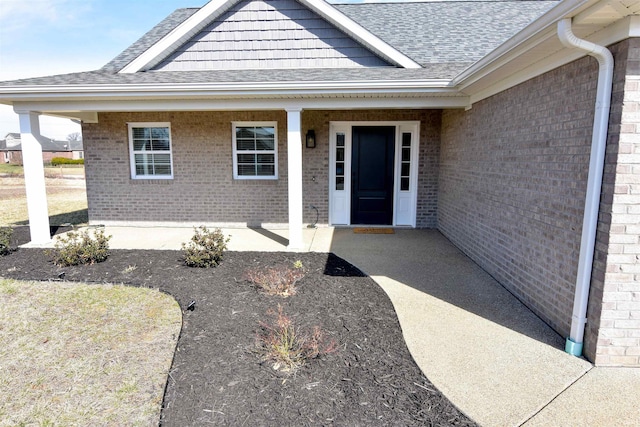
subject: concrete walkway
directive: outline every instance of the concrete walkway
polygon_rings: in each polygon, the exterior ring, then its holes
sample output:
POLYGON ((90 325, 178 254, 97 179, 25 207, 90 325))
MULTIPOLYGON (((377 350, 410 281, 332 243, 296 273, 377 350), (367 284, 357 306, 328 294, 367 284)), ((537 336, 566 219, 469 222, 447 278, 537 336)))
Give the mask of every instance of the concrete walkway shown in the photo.
MULTIPOLYGON (((386 291, 396 310, 408 348, 425 375, 460 409, 483 426, 640 426, 640 369, 594 368, 587 361, 570 356, 563 351, 564 340, 438 232, 433 230, 396 230, 395 234, 354 234, 352 229, 317 228, 304 230, 305 251, 333 252, 357 266, 375 280, 386 291)), ((179 249, 181 243, 189 240, 194 231, 189 228, 142 228, 106 227, 106 233, 113 236, 110 246, 115 249, 179 249)), ((287 243, 287 230, 240 229, 223 229, 224 234, 232 236, 229 251, 285 251, 287 243)))

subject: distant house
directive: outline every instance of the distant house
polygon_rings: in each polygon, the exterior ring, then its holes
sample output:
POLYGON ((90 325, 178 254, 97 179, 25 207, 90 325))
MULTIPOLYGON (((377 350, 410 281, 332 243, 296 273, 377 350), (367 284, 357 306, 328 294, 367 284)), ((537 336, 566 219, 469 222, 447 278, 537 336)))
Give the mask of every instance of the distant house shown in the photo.
MULTIPOLYGON (((41 137, 39 141, 42 147, 43 159, 44 164, 49 163, 55 157, 59 157, 71 159, 79 159, 84 158, 83 144, 82 141, 61 141, 45 137, 41 137)), ((0 140, 0 151, 2 154, 1 160, 6 163, 22 165, 23 163, 21 136, 19 133, 8 133, 4 140, 0 140)))
MULTIPOLYGON (((330 4, 320 0, 212 0, 200 8, 178 9, 100 70, 0 83, 0 101, 19 110, 25 154, 34 164, 40 162, 38 114, 49 114, 81 120, 86 152, 86 174, 90 223, 113 225, 188 225, 288 226, 290 248, 301 248, 305 222, 349 227, 362 224, 436 228, 566 338, 570 354, 584 354, 598 365, 640 366, 640 34, 640 0, 487 1, 478 0, 393 3, 330 4)), ((29 211, 33 243, 50 241, 47 210, 29 211)), ((47 206, 44 185, 38 171, 27 180, 33 205, 47 206)))

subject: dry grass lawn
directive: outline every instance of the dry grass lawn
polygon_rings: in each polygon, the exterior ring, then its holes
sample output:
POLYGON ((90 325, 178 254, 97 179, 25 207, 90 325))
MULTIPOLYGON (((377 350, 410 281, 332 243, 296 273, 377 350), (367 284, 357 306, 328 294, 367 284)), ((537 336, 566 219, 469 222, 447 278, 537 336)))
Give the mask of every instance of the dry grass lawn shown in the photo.
MULTIPOLYGON (((66 179, 46 177, 46 185, 48 204, 48 211, 52 225, 58 225, 66 223, 80 224, 88 222, 85 180, 81 179, 66 179)), ((15 224, 28 224, 28 217, 25 186, 23 177, 19 175, 0 177, 0 226, 15 224)), ((73 168, 72 171, 80 171, 84 174, 84 169, 73 168)))
POLYGON ((156 290, 119 286, 90 285, 60 282, 23 282, 0 279, 0 395, 0 426, 68 426, 75 425, 108 426, 158 426, 164 389, 181 326, 181 310, 173 298, 156 290))

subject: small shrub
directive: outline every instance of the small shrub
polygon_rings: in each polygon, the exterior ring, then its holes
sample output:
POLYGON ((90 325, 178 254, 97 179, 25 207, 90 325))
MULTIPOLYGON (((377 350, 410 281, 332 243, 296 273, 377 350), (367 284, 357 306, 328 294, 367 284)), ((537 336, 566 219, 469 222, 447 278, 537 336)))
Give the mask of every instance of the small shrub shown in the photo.
POLYGON ((301 260, 296 260, 293 265, 295 266, 293 267, 297 269, 301 269, 303 268, 303 264, 301 260))
POLYGON ((194 235, 188 244, 182 243, 182 249, 184 253, 183 260, 186 265, 192 267, 215 267, 221 262, 224 252, 227 248, 227 244, 230 239, 225 237, 219 228, 210 231, 204 225, 198 228, 194 228, 194 235))
POLYGON ((72 159, 60 157, 55 157, 51 159, 51 166, 68 165, 84 165, 84 159, 72 159))
POLYGON ((256 339, 257 351, 263 361, 273 362, 273 369, 284 371, 294 371, 310 360, 335 352, 337 348, 336 342, 332 340, 325 345, 325 333, 316 325, 311 333, 306 333, 296 326, 292 318, 285 314, 282 307, 278 305, 277 313, 270 309, 267 314, 276 317, 272 323, 259 322, 260 328, 256 339))
POLYGON ((127 274, 132 272, 136 270, 137 269, 137 265, 133 264, 135 265, 128 265, 122 272, 123 274, 127 274))
POLYGON ((248 270, 245 274, 245 279, 257 287, 261 291, 270 295, 278 295, 285 298, 289 296, 293 295, 297 292, 296 285, 299 280, 304 277, 304 273, 301 269, 278 266, 279 267, 257 268, 248 270))
POLYGON ((67 266, 100 263, 106 260, 108 256, 108 242, 112 236, 105 236, 104 231, 100 230, 94 231, 93 235, 87 230, 83 232, 70 231, 64 236, 60 237, 55 244, 55 249, 52 253, 54 263, 60 266, 67 266))
POLYGON ((10 245, 13 232, 13 229, 9 227, 0 227, 0 256, 8 255, 11 251, 10 245))

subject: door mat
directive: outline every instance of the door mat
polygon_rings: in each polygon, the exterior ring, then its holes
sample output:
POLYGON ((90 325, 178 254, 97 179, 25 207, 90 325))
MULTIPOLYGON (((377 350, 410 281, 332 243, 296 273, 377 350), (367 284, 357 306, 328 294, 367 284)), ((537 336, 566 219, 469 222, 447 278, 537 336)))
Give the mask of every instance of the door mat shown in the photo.
POLYGON ((367 228, 354 228, 353 230, 354 234, 394 234, 394 229, 392 228, 380 228, 371 227, 367 228))

